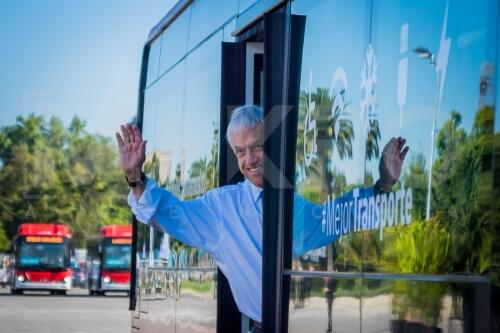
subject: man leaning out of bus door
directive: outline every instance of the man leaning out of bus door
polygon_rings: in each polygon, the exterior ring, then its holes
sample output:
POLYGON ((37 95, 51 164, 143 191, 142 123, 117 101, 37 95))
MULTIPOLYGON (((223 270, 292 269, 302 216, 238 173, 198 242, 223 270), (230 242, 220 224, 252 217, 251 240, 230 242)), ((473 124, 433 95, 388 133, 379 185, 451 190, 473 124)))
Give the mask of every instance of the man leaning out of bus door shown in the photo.
MULTIPOLYGON (((145 161, 145 149, 147 141, 143 139, 138 126, 127 124, 121 126, 121 133, 115 133, 119 148, 121 165, 131 189, 127 201, 138 221, 146 224, 151 223, 184 243, 201 249, 210 253, 228 280, 236 303, 241 312, 251 318, 254 323, 253 332, 261 332, 262 244, 262 222, 264 137, 262 109, 254 106, 242 106, 233 111, 227 130, 227 139, 237 159, 239 168, 245 178, 243 182, 212 189, 199 198, 182 201, 143 174, 142 167, 145 161)), ((301 219, 308 222, 304 224, 304 230, 299 230, 300 236, 294 231, 294 256, 337 240, 335 235, 327 237, 321 232, 321 217, 313 213, 318 205, 310 203, 296 194, 294 208, 294 218, 300 215, 301 219), (297 241, 307 239, 307 242, 297 241)), ((384 148, 380 164, 380 177, 374 188, 389 191, 399 178, 408 147, 403 148, 406 141, 401 138, 392 138, 384 148)))

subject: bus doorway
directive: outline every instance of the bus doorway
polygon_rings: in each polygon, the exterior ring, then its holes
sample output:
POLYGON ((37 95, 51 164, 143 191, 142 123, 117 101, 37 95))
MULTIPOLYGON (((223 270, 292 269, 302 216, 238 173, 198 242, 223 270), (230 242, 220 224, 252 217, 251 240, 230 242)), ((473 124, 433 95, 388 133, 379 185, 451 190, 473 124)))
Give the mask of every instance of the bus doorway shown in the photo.
MULTIPOLYGON (((296 124, 289 107, 297 104, 298 93, 294 87, 296 71, 289 70, 298 63, 294 57, 284 58, 291 46, 288 42, 287 9, 283 2, 263 2, 254 8, 266 7, 256 15, 251 11, 234 16, 232 21, 227 19, 205 39, 198 39, 200 32, 195 22, 206 15, 206 11, 196 11, 204 7, 191 6, 186 2, 179 2, 179 7, 167 15, 158 26, 153 29, 145 47, 140 89, 138 118, 143 135, 148 141, 144 171, 149 178, 181 200, 189 200, 203 195, 213 188, 243 181, 235 156, 226 140, 226 129, 232 111, 239 106, 250 104, 262 107, 265 113, 266 141, 266 155, 275 171, 291 174, 294 156, 283 156, 283 146, 292 147, 286 152, 293 154, 293 147, 282 135, 296 124), (184 53, 179 51, 181 43, 187 43, 184 53), (283 157, 288 161, 285 166, 283 157)), ((131 294, 132 332, 149 332, 160 330, 171 332, 248 332, 252 322, 240 313, 234 301, 229 284, 209 254, 169 237, 157 226, 134 221, 131 294)), ((280 237, 286 217, 283 190, 275 185, 267 184, 264 212, 263 252, 270 251, 271 255, 263 255, 263 280, 262 293, 266 307, 262 311, 268 322, 269 332, 276 331, 272 323, 286 317, 286 306, 281 314, 277 305, 287 303, 288 291, 280 275, 283 269, 283 241, 280 237)), ((285 196, 292 194, 290 186, 285 196)))
POLYGON ((245 104, 250 105, 256 105, 262 107, 264 103, 264 42, 246 42, 246 56, 245 99, 245 104))
MULTIPOLYGON (((264 90, 264 45, 261 33, 255 33, 248 37, 248 41, 222 43, 221 92, 221 106, 220 110, 221 138, 226 138, 226 129, 233 110, 237 107, 243 105, 252 105, 263 106, 264 90)), ((217 332, 248 332, 251 326, 251 320, 246 316, 240 313, 235 302, 227 280, 219 269, 217 286, 218 302, 217 332)), ((237 161, 227 140, 220 140, 219 185, 222 186, 237 183, 243 181, 243 175, 239 172, 237 161)), ((262 24, 255 26, 254 31, 262 28, 262 24)))

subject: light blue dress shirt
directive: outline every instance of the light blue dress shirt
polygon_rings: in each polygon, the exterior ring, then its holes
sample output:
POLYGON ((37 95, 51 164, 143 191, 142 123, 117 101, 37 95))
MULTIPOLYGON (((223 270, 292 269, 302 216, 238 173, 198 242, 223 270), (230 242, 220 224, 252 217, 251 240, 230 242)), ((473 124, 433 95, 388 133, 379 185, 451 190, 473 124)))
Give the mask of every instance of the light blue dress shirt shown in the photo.
POLYGON ((201 249, 210 253, 214 258, 217 264, 228 280, 236 303, 240 311, 256 321, 261 322, 262 254, 262 190, 247 180, 237 184, 213 189, 197 199, 181 201, 176 197, 159 186, 152 179, 147 179, 146 188, 140 199, 136 200, 132 192, 128 195, 128 203, 139 222, 148 223, 153 222, 175 238, 187 244, 201 249))
MULTIPOLYGON (((261 322, 262 276, 262 212, 263 190, 247 180, 237 184, 213 189, 197 199, 181 201, 148 177, 145 190, 140 199, 136 200, 131 190, 128 197, 128 203, 138 221, 145 223, 153 223, 180 241, 208 252, 213 256, 217 264, 228 280, 236 303, 240 311, 256 321, 261 322)), ((293 252, 295 256, 326 245, 336 240, 345 232, 329 234, 325 232, 325 210, 323 205, 311 203, 295 193, 294 210, 293 252)), ((335 200, 339 202, 349 199, 353 195, 349 193, 335 200)), ((362 189, 361 196, 371 195, 372 189, 362 189)))

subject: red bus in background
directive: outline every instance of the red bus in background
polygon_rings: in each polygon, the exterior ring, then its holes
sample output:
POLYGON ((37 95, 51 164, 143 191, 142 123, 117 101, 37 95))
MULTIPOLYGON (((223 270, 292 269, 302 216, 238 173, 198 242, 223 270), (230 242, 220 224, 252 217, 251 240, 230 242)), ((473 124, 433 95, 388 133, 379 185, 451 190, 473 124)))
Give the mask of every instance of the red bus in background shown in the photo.
POLYGON ((108 291, 124 291, 128 293, 130 289, 131 246, 132 238, 132 229, 131 225, 109 225, 101 228, 100 235, 87 241, 87 259, 88 287, 90 295, 103 295, 108 291))
POLYGON ((19 226, 18 232, 13 241, 14 257, 14 269, 12 270, 11 289, 11 294, 20 294, 25 290, 48 290, 52 294, 60 294, 65 295, 67 291, 71 289, 72 285, 72 270, 70 266, 70 260, 72 248, 71 239, 71 235, 67 226, 63 224, 59 224, 49 223, 45 224, 33 223, 24 223, 19 226))

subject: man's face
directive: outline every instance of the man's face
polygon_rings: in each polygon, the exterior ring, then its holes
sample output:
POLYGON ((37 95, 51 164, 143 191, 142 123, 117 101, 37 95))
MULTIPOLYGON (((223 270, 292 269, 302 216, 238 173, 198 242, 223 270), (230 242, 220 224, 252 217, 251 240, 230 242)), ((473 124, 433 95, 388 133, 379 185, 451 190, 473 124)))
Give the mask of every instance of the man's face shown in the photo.
POLYGON ((263 171, 264 141, 263 126, 261 125, 255 129, 247 129, 241 132, 233 133, 231 140, 233 146, 233 150, 237 158, 239 168, 243 175, 249 179, 253 184, 259 187, 263 188, 263 171))

